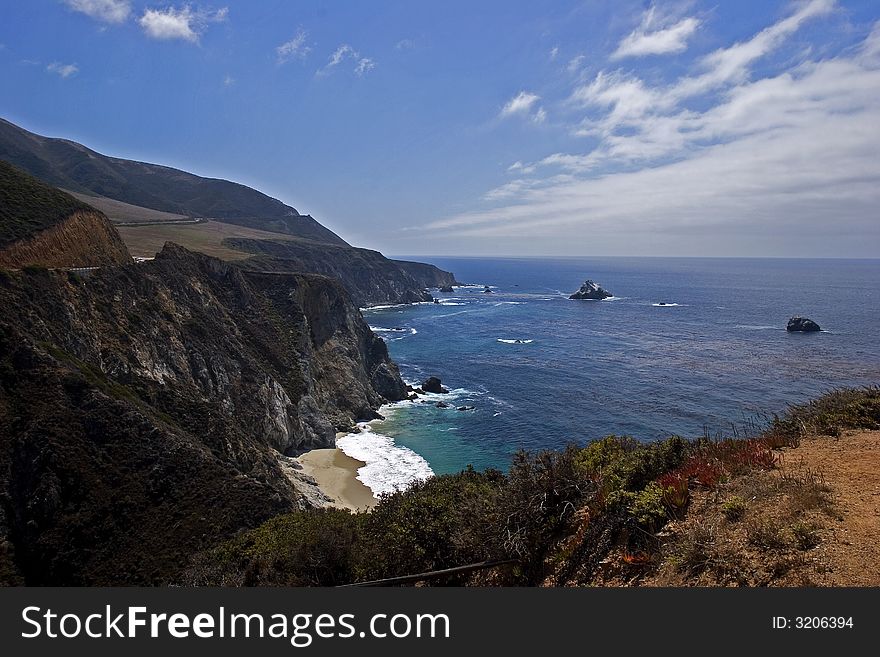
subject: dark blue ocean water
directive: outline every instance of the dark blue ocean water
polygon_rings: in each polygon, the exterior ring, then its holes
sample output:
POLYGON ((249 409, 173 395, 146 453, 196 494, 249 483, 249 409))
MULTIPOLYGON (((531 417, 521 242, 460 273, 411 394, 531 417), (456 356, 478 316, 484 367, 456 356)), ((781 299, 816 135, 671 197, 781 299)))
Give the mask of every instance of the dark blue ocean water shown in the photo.
POLYGON ((677 434, 690 437, 731 431, 839 386, 880 384, 880 291, 880 260, 682 259, 648 258, 484 259, 418 257, 455 273, 459 281, 480 285, 440 296, 444 303, 365 311, 366 320, 382 334, 406 381, 415 382, 434 374, 455 391, 450 409, 438 409, 432 403, 403 405, 375 429, 424 457, 436 474, 457 471, 468 465, 506 469, 515 450, 553 448, 610 434, 627 434, 646 441, 677 434), (571 301, 567 297, 589 277, 614 293, 613 301, 571 301), (784 326, 794 313, 811 317, 826 331, 816 334, 788 334, 784 326), (493 285, 493 294, 483 294, 483 284, 493 285), (475 406, 473 412, 454 409, 462 405, 475 406), (532 340, 515 345, 498 340, 532 340))

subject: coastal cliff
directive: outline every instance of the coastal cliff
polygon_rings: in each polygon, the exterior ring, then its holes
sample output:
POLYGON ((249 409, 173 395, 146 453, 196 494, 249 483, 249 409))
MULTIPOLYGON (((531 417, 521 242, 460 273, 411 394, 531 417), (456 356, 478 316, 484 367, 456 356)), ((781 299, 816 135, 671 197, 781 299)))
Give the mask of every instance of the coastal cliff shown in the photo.
POLYGON ((403 398, 404 385, 382 341, 373 335, 340 283, 315 275, 256 273, 168 244, 152 263, 100 268, 85 280, 59 271, 0 272, 0 306, 17 310, 0 318, 0 573, 6 581, 33 584, 147 584, 165 582, 193 553, 281 512, 312 506, 282 455, 334 444, 336 430, 373 416, 382 402, 403 398))
POLYGON ((269 271, 312 272, 333 277, 341 281, 357 305, 361 307, 379 304, 398 304, 431 301, 433 297, 427 292, 427 288, 456 284, 454 275, 428 264, 391 260, 374 250, 314 243, 302 240, 261 240, 238 238, 229 238, 223 243, 233 248, 256 254, 239 264, 249 269, 269 271))

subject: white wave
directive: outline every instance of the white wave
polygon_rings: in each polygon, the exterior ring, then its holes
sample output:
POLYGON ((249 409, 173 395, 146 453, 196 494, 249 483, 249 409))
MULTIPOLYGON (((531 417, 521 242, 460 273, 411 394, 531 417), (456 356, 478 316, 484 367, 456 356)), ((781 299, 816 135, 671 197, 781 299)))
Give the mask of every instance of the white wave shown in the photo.
POLYGON ((438 305, 447 306, 462 306, 467 305, 467 304, 459 302, 441 301, 442 302, 438 305))
MULTIPOLYGON (((369 328, 375 332, 395 332, 399 333, 406 332, 408 329, 400 327, 388 328, 382 327, 370 326, 369 328)), ((414 331, 414 329, 409 329, 410 331, 414 331)))
POLYGON ((532 338, 524 340, 522 339, 502 339, 498 338, 497 342, 508 344, 529 344, 533 342, 532 338))
POLYGON ((682 304, 674 303, 668 303, 662 302, 660 303, 653 303, 652 306, 657 307, 678 307, 682 306, 682 304))
POLYGON ((349 456, 365 463, 357 472, 357 479, 370 488, 374 495, 389 494, 407 488, 416 482, 431 478, 434 473, 427 461, 413 450, 395 444, 392 438, 374 432, 368 423, 358 424, 362 432, 347 434, 337 440, 337 447, 349 456))
POLYGON ((746 330, 783 330, 782 327, 775 326, 769 325, 737 325, 735 328, 746 330))
POLYGON ((495 412, 493 415, 493 417, 496 417, 501 415, 503 413, 499 412, 495 412))
POLYGON ((399 304, 377 305, 359 308, 360 312, 363 313, 373 311, 400 308, 404 308, 412 306, 433 304, 433 301, 421 301, 423 302, 403 303, 399 304))
POLYGON ((491 289, 497 289, 497 287, 493 285, 475 284, 470 284, 466 285, 454 286, 455 288, 460 289, 479 289, 481 290, 487 287, 491 289))
POLYGON ((497 302, 493 304, 494 306, 509 305, 521 305, 525 302, 511 301, 504 301, 500 302, 497 302))

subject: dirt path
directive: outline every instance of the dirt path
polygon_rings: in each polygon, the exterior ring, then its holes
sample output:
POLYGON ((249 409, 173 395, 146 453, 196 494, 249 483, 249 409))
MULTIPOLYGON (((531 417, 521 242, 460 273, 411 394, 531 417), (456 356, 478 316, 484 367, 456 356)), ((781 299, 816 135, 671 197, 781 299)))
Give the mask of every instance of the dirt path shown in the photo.
POLYGON ((847 433, 838 438, 821 437, 803 440, 799 448, 785 450, 785 470, 796 472, 807 470, 821 474, 833 490, 833 501, 841 519, 830 522, 825 538, 815 550, 814 556, 824 567, 818 583, 825 586, 880 586, 880 431, 860 431, 847 433))

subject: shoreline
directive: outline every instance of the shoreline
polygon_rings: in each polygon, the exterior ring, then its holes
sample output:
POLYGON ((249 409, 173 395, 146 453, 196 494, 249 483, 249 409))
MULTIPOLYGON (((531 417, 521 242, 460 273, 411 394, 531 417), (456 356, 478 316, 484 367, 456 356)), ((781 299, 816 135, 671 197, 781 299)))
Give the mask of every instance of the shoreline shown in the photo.
POLYGON ((337 508, 346 509, 355 512, 367 512, 379 503, 370 488, 357 479, 357 470, 367 464, 363 461, 350 457, 338 448, 313 449, 301 455, 296 459, 302 467, 302 472, 315 480, 320 490, 334 500, 327 505, 337 508))

